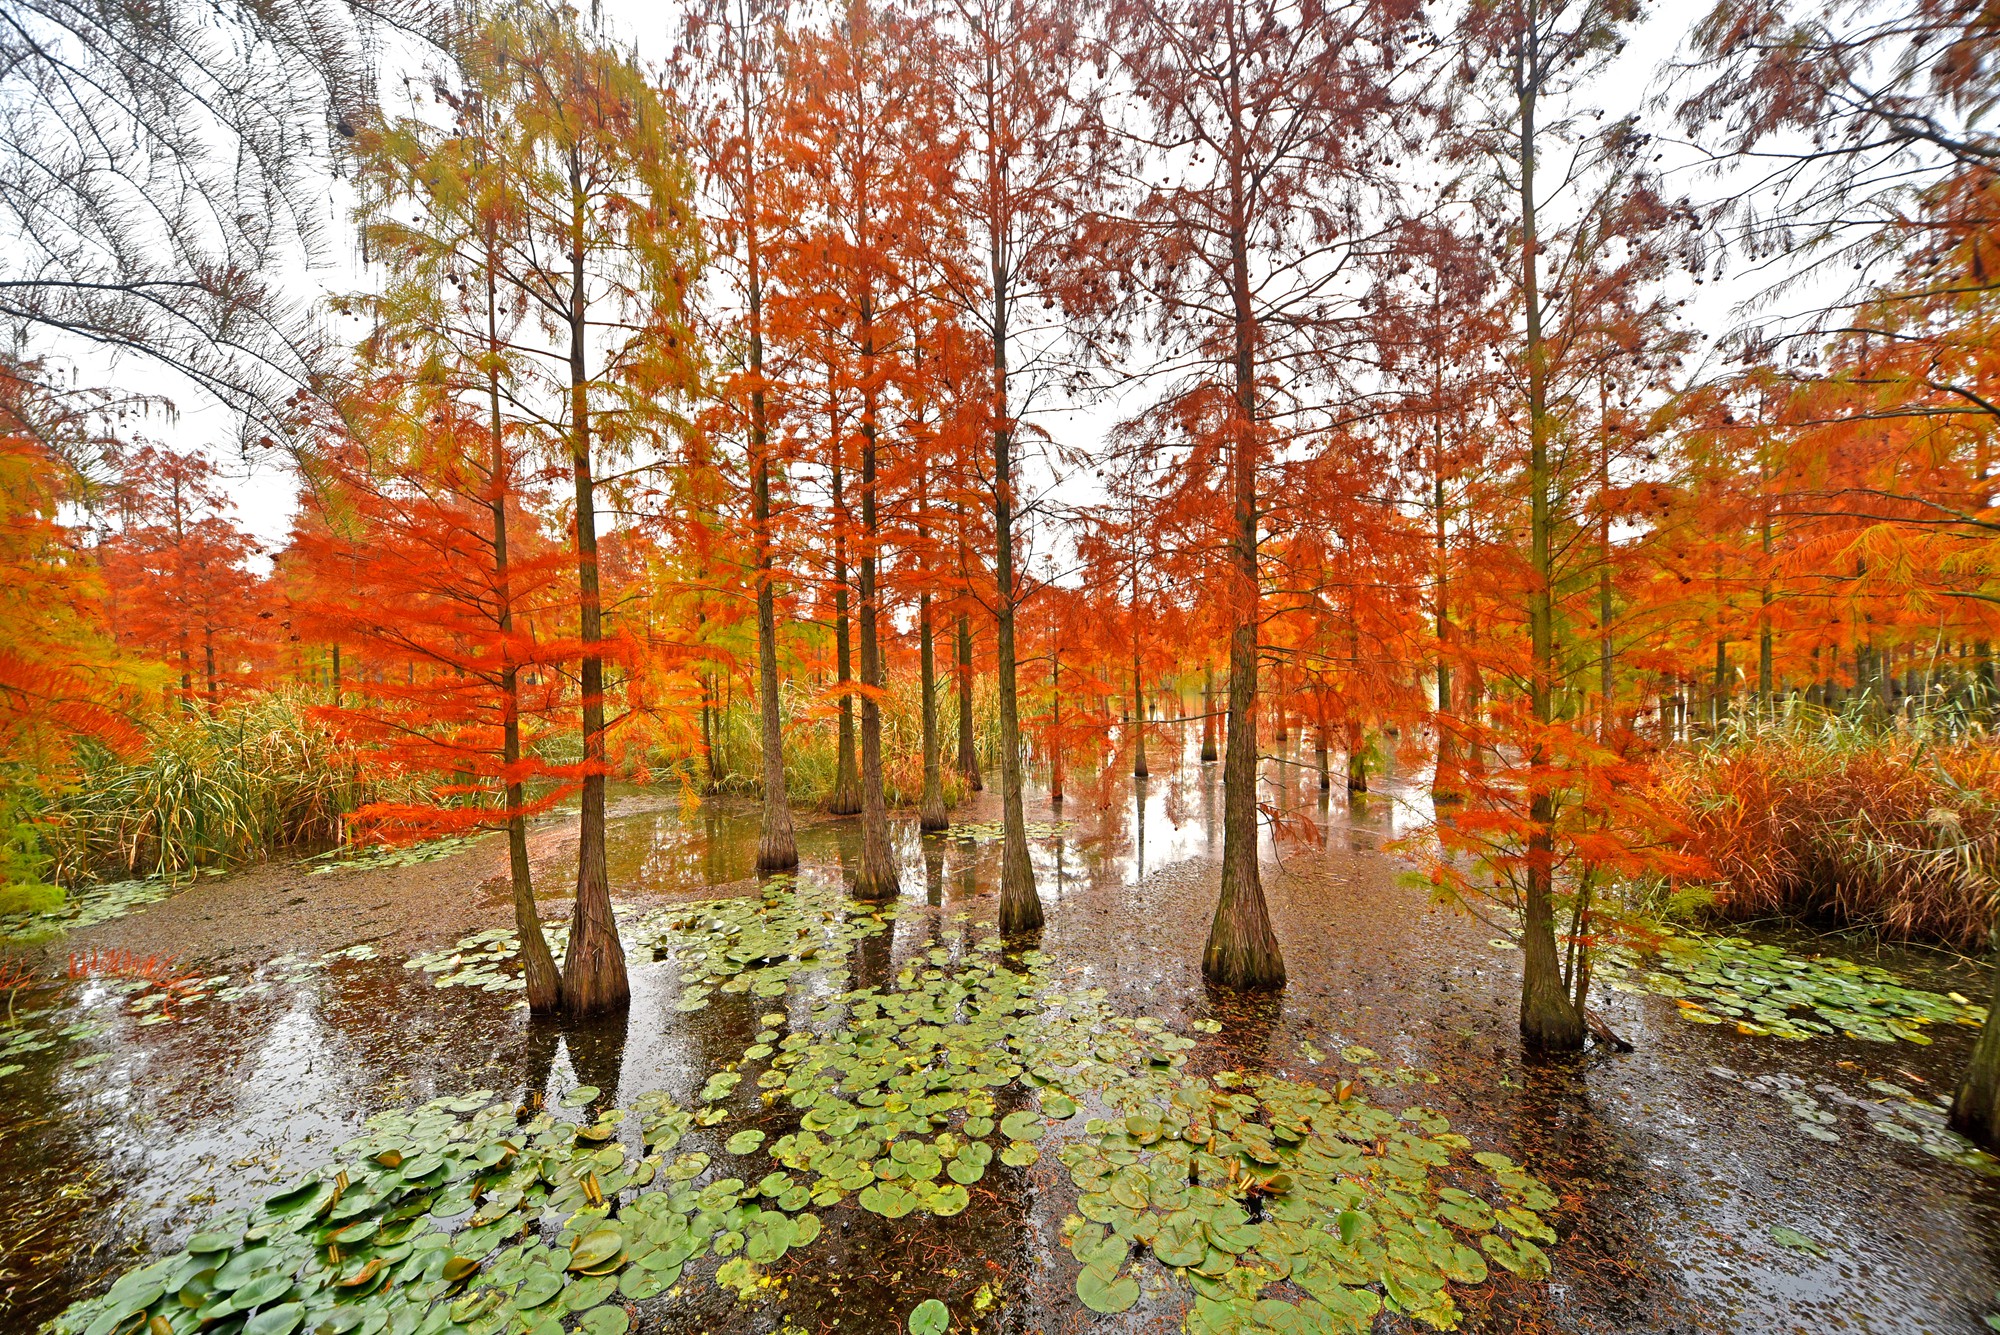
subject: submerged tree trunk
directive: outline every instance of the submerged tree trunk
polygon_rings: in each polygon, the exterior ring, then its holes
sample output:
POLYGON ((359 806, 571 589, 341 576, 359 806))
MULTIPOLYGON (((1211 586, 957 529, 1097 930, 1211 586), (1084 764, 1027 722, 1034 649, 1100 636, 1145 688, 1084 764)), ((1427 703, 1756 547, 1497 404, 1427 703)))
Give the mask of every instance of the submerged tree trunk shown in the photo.
MULTIPOLYGON (((889 842, 887 813, 883 782, 880 691, 886 681, 879 640, 878 525, 877 504, 877 433, 872 388, 864 388, 861 445, 862 531, 859 558, 859 616, 861 683, 864 689, 860 708, 862 835, 861 862, 853 893, 862 900, 886 900, 899 894, 899 876, 889 842)), ((861 350, 865 365, 874 353, 870 309, 864 301, 862 312, 861 350)))
POLYGON ((1349 720, 1346 726, 1346 759, 1347 763, 1346 790, 1351 793, 1364 793, 1368 791, 1367 746, 1365 730, 1358 720, 1349 720))
POLYGON ((1232 165, 1232 291, 1234 299, 1233 532, 1230 544, 1232 623, 1228 692, 1228 729, 1225 743, 1223 847, 1219 900, 1204 953, 1203 975, 1210 982, 1237 989, 1272 989, 1285 983, 1285 968, 1263 893, 1258 858, 1259 829, 1256 796, 1258 743, 1256 721, 1260 581, 1257 494, 1258 432, 1256 416, 1255 326, 1248 255, 1247 189, 1240 163, 1232 165))
POLYGON ((610 900, 605 852, 605 818, 607 763, 603 637, 587 380, 584 263, 585 205, 579 188, 573 196, 570 342, 571 440, 580 600, 579 635, 583 648, 580 667, 584 773, 582 782, 576 897, 561 986, 564 1008, 573 1015, 589 1015, 627 1007, 630 993, 624 954, 610 900))
POLYGON ((831 472, 832 496, 835 515, 834 554, 835 643, 840 701, 836 772, 827 810, 836 815, 852 815, 862 811, 861 780, 857 769, 854 706, 851 691, 851 656, 843 475, 839 459, 840 445, 836 428, 835 459, 831 472))
POLYGON ((1323 722, 1317 725, 1315 732, 1315 754, 1319 791, 1324 792, 1330 791, 1331 784, 1330 777, 1328 726, 1323 722))

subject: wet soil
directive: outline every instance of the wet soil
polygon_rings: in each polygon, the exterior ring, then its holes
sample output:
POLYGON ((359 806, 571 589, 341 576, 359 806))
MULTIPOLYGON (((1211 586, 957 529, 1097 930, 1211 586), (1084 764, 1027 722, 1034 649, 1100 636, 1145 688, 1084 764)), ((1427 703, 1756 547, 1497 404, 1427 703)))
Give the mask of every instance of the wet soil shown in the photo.
MULTIPOLYGON (((1528 1063, 1514 1038, 1519 964, 1479 922, 1428 906, 1380 846, 1423 816, 1417 791, 1320 795, 1310 770, 1273 766, 1267 800, 1318 832, 1266 848, 1266 887, 1291 978, 1281 998, 1243 998, 1206 990, 1198 975, 1220 853, 1218 767, 1166 764, 1155 750, 1156 778, 1136 784, 1110 763, 1057 809, 1037 796, 1029 820, 1070 822, 1061 837, 1035 840, 1035 870, 1049 915, 1042 945, 1066 980, 1104 987, 1124 1013, 1223 1022, 1192 1054, 1195 1069, 1251 1067, 1331 1084, 1351 1043, 1438 1078, 1407 1093, 1443 1111, 1477 1146, 1521 1158, 1560 1196, 1553 1276, 1463 1292, 1470 1330, 1971 1332, 2000 1301, 2000 1185, 1872 1130, 1862 1103, 1874 1078, 1927 1094, 1949 1089, 1972 1032, 1942 1032, 1930 1048, 1824 1039, 1795 1044, 1682 1022, 1666 999, 1607 993, 1599 1005, 1638 1050, 1528 1063), (1809 1139, 1779 1089, 1819 1090, 1838 1141, 1809 1139), (1818 1241, 1824 1256, 1788 1249, 1771 1237, 1781 1225, 1818 1241)), ((503 843, 489 838, 452 857, 414 867, 320 875, 281 865, 218 879, 43 949, 48 974, 69 951, 101 947, 179 955, 183 966, 267 980, 269 994, 201 1005, 198 1019, 141 1027, 101 981, 65 981, 40 989, 34 1003, 104 1028, 20 1059, 26 1069, 0 1082, 0 1330, 29 1330, 148 1253, 181 1242, 208 1211, 248 1201, 325 1156, 375 1111, 446 1093, 488 1088, 514 1098, 591 1083, 622 1099, 659 1087, 683 1100, 752 1042, 764 1002, 741 996, 683 1015, 674 966, 636 958, 632 1011, 615 1021, 571 1028, 528 1020, 511 994, 437 988, 403 959, 509 920, 503 843), (290 960, 368 942, 380 955, 301 970, 290 960)), ((982 1189, 958 1220, 893 1223, 841 1206, 768 1303, 744 1307, 705 1283, 643 1318, 661 1331, 883 1331, 927 1293, 994 1294, 982 1328, 1012 1332, 1179 1329, 1180 1297, 1103 1318, 1078 1307, 1059 1232, 1075 1193, 1048 1155, 1032 1170, 982 1189)), ((754 892, 755 812, 720 801, 685 819, 667 798, 627 799, 611 827, 614 895, 635 903, 754 892)), ((992 917, 997 846, 988 840, 919 837, 907 815, 896 825, 905 906, 891 933, 856 944, 853 986, 884 982, 958 916, 992 917)), ((842 876, 859 860, 854 822, 800 814, 805 875, 842 876)), ((537 887, 559 917, 574 833, 554 819, 534 832, 537 887)), ((1910 951, 1853 955, 1921 975, 1925 985, 1977 993, 1978 974, 1910 951)), ((955 815, 964 822, 998 819, 991 792, 955 815)))

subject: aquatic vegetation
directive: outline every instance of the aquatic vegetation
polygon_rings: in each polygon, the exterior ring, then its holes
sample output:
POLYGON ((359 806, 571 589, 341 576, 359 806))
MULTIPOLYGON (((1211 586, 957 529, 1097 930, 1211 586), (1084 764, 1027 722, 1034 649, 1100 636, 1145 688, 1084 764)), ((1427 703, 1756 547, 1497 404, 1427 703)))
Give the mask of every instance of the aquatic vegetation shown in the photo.
POLYGON ((315 875, 415 866, 449 857, 474 846, 484 834, 446 836, 403 845, 385 844, 348 845, 316 855, 308 860, 322 864, 312 868, 315 875))
POLYGON ((1060 1152, 1081 1195, 1069 1235, 1072 1254, 1085 1267, 1077 1282, 1078 1297, 1095 1312, 1121 1312, 1139 1300, 1141 1266, 1124 1267, 1129 1253, 1142 1246, 1155 1265, 1185 1278, 1197 1293, 1189 1329, 1218 1334, 1242 1330, 1367 1330, 1385 1305, 1441 1330, 1457 1324, 1450 1284, 1482 1284, 1492 1263, 1530 1276, 1548 1273, 1548 1259, 1536 1243, 1556 1240, 1542 1216, 1556 1198, 1504 1155, 1487 1153, 1460 1160, 1470 1146, 1443 1118, 1416 1106, 1392 1114, 1352 1094, 1278 1078, 1222 1074, 1213 1082, 1178 1082, 1161 1102, 1122 1091, 1123 1117, 1090 1120, 1087 1137, 1060 1152), (1287 1282, 1297 1297, 1262 1297, 1265 1290, 1287 1282), (1498 1200, 1465 1189, 1459 1182, 1491 1192, 1498 1200))
MULTIPOLYGON (((996 842, 1004 837, 1004 826, 998 821, 954 823, 948 830, 938 832, 941 836, 972 840, 978 842, 996 842)), ((1030 839, 1058 838, 1068 833, 1074 826, 1074 822, 1066 821, 1046 822, 1030 821, 1025 823, 1026 836, 1030 839)))
MULTIPOLYGON (((372 1118, 364 1135, 254 1209, 208 1222, 181 1252, 136 1270, 57 1320, 56 1331, 106 1335, 162 1318, 170 1332, 241 1315, 246 1335, 436 1330, 555 1333, 565 1321, 592 1335, 620 1335, 627 1309, 703 1279, 747 1302, 759 1299, 786 1255, 820 1237, 820 1211, 857 1208, 891 1219, 956 1216, 988 1176, 1034 1165, 1051 1142, 1081 1193, 1070 1236, 1079 1300, 1096 1311, 1124 1311, 1148 1288, 1193 1287, 1195 1331, 1350 1331, 1384 1307, 1445 1328, 1455 1312, 1449 1286, 1483 1283, 1489 1262, 1539 1274, 1552 1196, 1502 1155, 1477 1155, 1432 1112, 1375 1108, 1344 1082, 1338 1091, 1256 1075, 1189 1076, 1183 1068, 1195 1042, 1151 1018, 1114 1015, 1101 989, 1061 990, 1038 951, 1005 961, 1001 939, 965 930, 908 961, 891 984, 820 998, 810 1028, 786 1033, 787 1015, 770 1011, 741 1061, 711 1074, 689 1107, 655 1091, 612 1109, 587 1085, 556 1101, 580 1120, 515 1108, 485 1091, 372 1118), (684 1138, 734 1118, 779 1116, 783 1134, 745 1125, 703 1149, 683 1149, 684 1138)), ((799 958, 800 922, 819 922, 819 896, 782 887, 756 899, 676 907, 655 928, 720 988, 775 964, 764 931, 794 946, 786 960, 830 975, 840 955, 799 958)), ((940 1330, 940 1302, 909 1314, 912 1330, 940 1330)), ((869 934, 852 920, 878 916, 847 913, 832 930, 869 934)))
MULTIPOLYGON (((784 995, 794 974, 812 970, 836 985, 849 977, 842 954, 854 941, 882 933, 897 915, 892 907, 877 913, 858 913, 840 887, 787 875, 766 879, 761 895, 714 898, 643 910, 628 903, 613 903, 627 947, 678 965, 684 988, 676 1009, 684 1013, 704 1009, 713 993, 749 993, 769 999, 784 995)), ((519 940, 511 926, 470 933, 448 947, 411 956, 404 966, 427 974, 438 987, 469 987, 492 992, 518 992, 526 989, 518 966, 519 940)), ((552 951, 560 955, 566 945, 570 923, 565 919, 542 924, 552 951)))
POLYGON ((1877 1097, 1865 1097, 1822 1079, 1809 1088, 1804 1078, 1783 1071, 1746 1076, 1729 1067, 1714 1064, 1707 1069, 1715 1077, 1784 1102, 1795 1119, 1801 1135, 1831 1144, 1842 1140, 1839 1116, 1828 1105, 1853 1111, 1875 1134, 1919 1149, 1934 1158, 1972 1170, 1984 1176, 2000 1176, 2000 1161, 1947 1126, 1948 1096, 1926 1098, 1897 1083, 1876 1079, 1868 1080, 1866 1088, 1877 1097))
POLYGON ((1954 1023, 1976 1028, 1985 1021, 1986 1008, 1963 999, 1909 987, 1892 971, 1828 956, 1802 957, 1776 946, 1726 936, 1666 935, 1660 952, 1645 959, 1622 947, 1605 950, 1599 973, 1610 987, 1630 993, 1649 993, 1676 999, 1682 1019, 1701 1024, 1733 1024, 1741 1033, 1798 1040, 1835 1034, 1872 1042, 1930 1044, 1924 1025, 1954 1023))
POLYGON ((158 878, 120 881, 69 889, 60 905, 44 910, 0 915, 0 941, 31 942, 45 940, 79 929, 120 918, 143 907, 167 899, 175 887, 158 878))

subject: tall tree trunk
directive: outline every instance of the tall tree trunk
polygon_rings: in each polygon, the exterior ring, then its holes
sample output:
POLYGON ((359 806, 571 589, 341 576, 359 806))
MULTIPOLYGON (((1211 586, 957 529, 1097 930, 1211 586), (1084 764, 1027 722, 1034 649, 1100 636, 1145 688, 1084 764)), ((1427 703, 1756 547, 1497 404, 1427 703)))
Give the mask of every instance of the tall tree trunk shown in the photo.
MULTIPOLYGON (((762 286, 754 159, 745 153, 745 189, 747 204, 746 248, 748 264, 749 368, 752 378, 750 436, 753 529, 755 542, 759 720, 762 780, 762 804, 756 868, 759 872, 783 872, 797 867, 798 857, 785 771, 779 688, 771 532, 771 469, 767 402, 763 379, 762 286)), ((744 110, 747 144, 750 112, 746 85, 744 110)))
MULTIPOLYGON (((1770 609, 1774 600, 1773 591, 1767 574, 1759 590, 1759 648, 1758 689, 1761 710, 1769 714, 1774 703, 1774 640, 1770 609)), ((1769 500, 1766 496, 1760 525, 1761 553, 1767 573, 1771 556, 1773 543, 1772 520, 1769 500)))
POLYGON ((973 660, 971 628, 968 615, 961 610, 956 620, 957 740, 957 766, 970 791, 982 791, 983 783, 976 749, 973 711, 973 660))
POLYGON ((1347 765, 1346 788, 1349 793, 1366 793, 1368 789, 1367 746, 1365 729, 1359 720, 1350 718, 1346 724, 1346 757, 1347 765))
POLYGON ((862 307, 861 354, 865 362, 861 438, 861 546, 859 556, 859 614, 861 683, 864 689, 860 707, 862 818, 861 863, 853 891, 862 900, 886 900, 899 894, 899 876, 890 846, 883 780, 880 692, 886 681, 878 636, 879 623, 877 461, 877 431, 872 373, 873 341, 872 312, 865 300, 862 307))
POLYGON ((1616 726, 1615 703, 1616 678, 1615 651, 1612 631, 1613 599, 1610 494, 1610 471, 1611 435, 1607 419, 1608 387, 1604 378, 1600 377, 1599 427, 1600 431, 1599 487, 1598 578, 1599 686, 1600 702, 1599 743, 1609 747, 1616 726))
POLYGON ((992 289, 991 334, 993 379, 996 659, 999 714, 999 753, 1003 830, 999 922, 1003 935, 1038 931, 1044 923, 1044 911, 1036 890, 1026 837, 1018 706, 1015 621, 1017 607, 1012 530, 1014 503, 1011 461, 1012 431, 1009 395, 1009 275, 1002 247, 1001 202, 1004 197, 1004 170, 997 147, 997 113, 990 64, 987 102, 989 219, 989 261, 992 289))
POLYGON ((1200 758, 1202 763, 1212 763, 1218 759, 1217 734, 1215 708, 1215 694, 1212 662, 1204 662, 1203 701, 1203 726, 1200 758))
MULTIPOLYGON (((1432 490, 1434 557, 1433 611, 1434 631, 1438 647, 1435 664, 1436 757, 1433 772, 1432 795, 1434 805, 1463 800, 1452 717, 1453 684, 1450 660, 1452 637, 1449 616, 1449 536, 1446 476, 1442 345, 1433 363, 1433 465, 1432 490)), ((1434 326, 1442 323, 1442 288, 1434 296, 1434 326)))
POLYGON ((1539 93, 1538 0, 1528 0, 1520 90, 1520 190, 1522 230, 1521 258, 1526 327, 1530 453, 1531 588, 1529 602, 1532 659, 1529 692, 1533 726, 1539 731, 1529 744, 1530 827, 1521 925, 1524 973, 1519 1023, 1525 1043, 1531 1050, 1570 1051, 1581 1049, 1585 1030, 1582 1016, 1564 986, 1554 927, 1554 799, 1545 775, 1550 761, 1540 731, 1551 722, 1555 657, 1552 585, 1552 478, 1548 449, 1551 426, 1547 402, 1547 358, 1538 288, 1539 243, 1534 179, 1536 155, 1536 101, 1539 93))
POLYGON ((1133 685, 1135 740, 1133 775, 1138 778, 1148 777, 1149 772, 1146 751, 1147 715, 1145 695, 1142 682, 1139 643, 1137 629, 1140 612, 1137 564, 1135 559, 1132 582, 1134 629, 1132 679, 1133 685))
POLYGON ((1258 431, 1256 416, 1256 329, 1248 252, 1247 191, 1240 160, 1232 163, 1231 211, 1232 283, 1234 301, 1233 532, 1230 547, 1230 595, 1232 616, 1224 770, 1223 848, 1219 899, 1204 953, 1203 974, 1209 982, 1236 989, 1273 989, 1285 983, 1285 968, 1262 889, 1258 855, 1259 833, 1256 797, 1258 744, 1256 720, 1260 581, 1257 493, 1258 431))
POLYGON ((580 665, 584 776, 582 781, 576 897, 561 986, 564 1008, 574 1015, 590 1015, 627 1007, 631 995, 624 954, 610 900, 605 850, 607 752, 602 616, 594 501, 594 483, 586 363, 586 316, 584 278, 585 203, 580 185, 573 180, 570 313, 571 441, 580 604, 579 637, 583 646, 580 665))
POLYGON ((938 831, 948 828, 949 819, 943 799, 938 712, 936 694, 934 638, 930 590, 921 591, 919 600, 920 660, 922 705, 923 793, 919 814, 919 827, 925 831, 938 831))
POLYGON ((1049 748, 1050 780, 1050 802, 1058 807, 1064 801, 1063 784, 1063 748, 1059 649, 1051 651, 1051 689, 1052 713, 1049 748))
POLYGON ((836 423, 832 472, 832 495, 835 514, 834 559, 835 638, 840 702, 836 775, 827 810, 836 815, 851 815, 861 812, 863 804, 860 779, 857 766, 853 696, 850 688, 851 666, 848 577, 846 559, 846 530, 840 443, 836 423))
POLYGON ((519 668, 514 656, 507 501, 512 492, 512 466, 505 449, 498 368, 501 351, 496 284, 497 244, 489 226, 484 267, 489 366, 487 377, 496 609, 501 648, 501 685, 504 792, 511 892, 519 951, 524 967, 525 997, 531 1014, 550 1014, 561 1007, 560 977, 539 917, 527 848, 524 785, 518 773, 521 756, 519 668))
POLYGON ((1331 787, 1330 776, 1328 726, 1322 721, 1315 728, 1315 756, 1318 779, 1318 787, 1321 792, 1329 792, 1331 787))

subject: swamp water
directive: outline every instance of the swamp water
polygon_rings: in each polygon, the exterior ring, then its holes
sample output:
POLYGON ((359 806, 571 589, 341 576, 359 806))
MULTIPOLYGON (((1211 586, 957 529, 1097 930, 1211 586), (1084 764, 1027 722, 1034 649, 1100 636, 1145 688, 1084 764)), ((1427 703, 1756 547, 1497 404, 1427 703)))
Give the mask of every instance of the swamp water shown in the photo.
MULTIPOLYGON (((1237 1331, 1474 1329, 1976 1331, 2000 1304, 2000 1192, 1986 1162, 1943 1134, 1937 1105, 1970 1047, 1978 973, 1941 971, 1912 951, 1855 954, 1927 988, 1904 996, 1875 974, 1800 962, 1799 943, 1686 943, 1668 969, 1633 960, 1598 1003, 1638 1051, 1528 1064, 1514 1036, 1518 959, 1476 921, 1427 909, 1378 847, 1419 816, 1412 791, 1325 800, 1305 770, 1273 766, 1266 801, 1320 825, 1322 840, 1267 849, 1266 887, 1291 974, 1282 998, 1244 999, 1204 989, 1198 971, 1219 854, 1219 771, 1185 763, 1140 785, 1114 775, 1029 811, 1048 926, 1032 952, 993 939, 997 804, 989 793, 943 838, 897 825, 904 896, 875 914, 840 893, 859 848, 852 822, 804 822, 797 878, 754 879, 755 813, 716 803, 691 816, 644 810, 613 822, 612 873, 634 979, 630 1014, 587 1026, 530 1023, 517 1003, 504 901, 481 887, 506 860, 496 839, 422 865, 435 901, 395 934, 346 929, 321 900, 366 898, 408 864, 298 873, 249 933, 226 911, 235 877, 159 902, 128 892, 127 916, 45 944, 40 983, 19 991, 0 1054, 0 1330, 29 1330, 69 1308, 78 1331, 366 1331, 1237 1331), (134 956, 170 942, 194 980, 163 989, 134 956)), ((548 826, 537 885, 562 885, 561 827, 548 826)))

